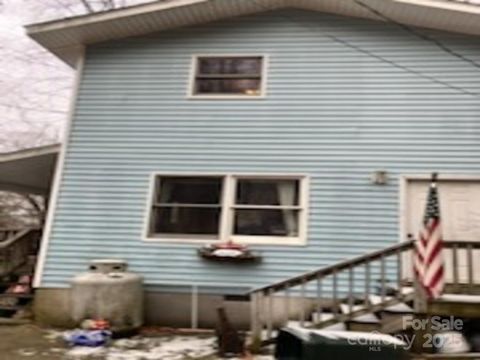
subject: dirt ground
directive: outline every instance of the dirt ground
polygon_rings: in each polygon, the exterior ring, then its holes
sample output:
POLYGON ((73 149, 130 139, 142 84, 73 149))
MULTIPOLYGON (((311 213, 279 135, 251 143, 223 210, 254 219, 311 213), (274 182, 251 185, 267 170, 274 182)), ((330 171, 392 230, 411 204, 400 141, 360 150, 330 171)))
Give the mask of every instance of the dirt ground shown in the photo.
POLYGON ((0 326, 0 358, 3 360, 25 360, 29 359, 42 360, 51 360, 64 359, 64 354, 66 347, 63 341, 53 336, 47 331, 39 328, 33 325, 25 325, 21 326, 0 326))
MULTIPOLYGON (((71 347, 62 339, 62 332, 52 329, 44 329, 34 325, 25 325, 21 326, 0 326, 0 360, 220 360, 215 354, 215 339, 211 336, 185 336, 179 335, 157 336, 138 336, 127 339, 113 340, 108 347, 93 348, 79 347, 71 347)), ((272 356, 254 356, 236 360, 273 360, 272 356)))

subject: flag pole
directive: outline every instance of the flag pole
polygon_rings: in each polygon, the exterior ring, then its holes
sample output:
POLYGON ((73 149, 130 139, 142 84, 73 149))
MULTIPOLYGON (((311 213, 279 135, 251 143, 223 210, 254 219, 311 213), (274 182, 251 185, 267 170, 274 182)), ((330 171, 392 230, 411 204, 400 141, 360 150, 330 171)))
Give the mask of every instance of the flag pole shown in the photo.
MULTIPOLYGON (((423 286, 419 283, 418 278, 414 272, 414 290, 416 295, 414 301, 414 309, 417 314, 426 313, 427 309, 427 294, 423 286)), ((437 186, 438 176, 438 172, 431 172, 431 180, 429 188, 433 188, 437 186)), ((415 239, 415 243, 419 241, 418 234, 415 239)), ((413 253, 413 259, 415 253, 413 253)), ((414 259, 411 260, 415 261, 414 259)), ((413 266, 413 261, 412 264, 413 266)))

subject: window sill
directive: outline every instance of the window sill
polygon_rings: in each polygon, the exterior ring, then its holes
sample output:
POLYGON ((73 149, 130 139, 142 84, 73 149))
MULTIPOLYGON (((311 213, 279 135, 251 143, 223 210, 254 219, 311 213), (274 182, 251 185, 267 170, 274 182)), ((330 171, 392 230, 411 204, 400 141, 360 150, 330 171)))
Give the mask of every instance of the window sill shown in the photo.
MULTIPOLYGON (((234 243, 249 245, 282 246, 295 246, 299 247, 306 246, 306 240, 298 237, 286 237, 264 236, 232 236, 231 239, 234 243)), ((179 244, 196 244, 201 245, 225 242, 218 239, 197 238, 153 237, 145 237, 142 241, 153 243, 167 243, 172 245, 179 244)))
POLYGON ((214 95, 197 95, 189 94, 186 99, 193 100, 261 100, 266 98, 266 94, 256 95, 220 95, 222 94, 214 95))

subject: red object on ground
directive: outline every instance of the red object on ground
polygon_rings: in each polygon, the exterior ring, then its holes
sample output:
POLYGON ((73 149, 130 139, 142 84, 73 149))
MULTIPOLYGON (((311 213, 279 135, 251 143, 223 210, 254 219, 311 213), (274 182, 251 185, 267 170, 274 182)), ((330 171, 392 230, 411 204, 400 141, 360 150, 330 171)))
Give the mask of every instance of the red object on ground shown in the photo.
POLYGON ((99 319, 98 320, 94 320, 93 329, 98 330, 106 330, 110 328, 110 325, 108 321, 107 320, 99 319))

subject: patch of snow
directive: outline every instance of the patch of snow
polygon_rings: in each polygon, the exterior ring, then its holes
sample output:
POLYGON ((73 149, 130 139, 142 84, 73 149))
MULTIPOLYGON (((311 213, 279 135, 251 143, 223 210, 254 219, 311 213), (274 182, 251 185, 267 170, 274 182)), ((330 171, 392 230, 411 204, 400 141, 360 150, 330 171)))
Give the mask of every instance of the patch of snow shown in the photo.
POLYGON ((383 300, 382 301, 382 296, 378 295, 370 295, 369 298, 369 300, 372 305, 376 305, 380 304, 385 301, 388 301, 392 299, 391 297, 385 296, 383 300))
POLYGON ((180 360, 186 357, 195 358, 206 357, 204 356, 210 355, 215 352, 215 347, 216 339, 211 337, 209 338, 205 338, 185 337, 180 336, 172 338, 170 341, 163 342, 160 346, 149 349, 151 354, 160 355, 160 358, 166 360, 180 360))
POLYGON ((303 327, 307 328, 312 326, 313 325, 312 322, 307 321, 303 321, 303 326, 301 321, 293 320, 289 320, 286 325, 288 327, 303 327))
MULTIPOLYGON (((341 303, 340 305, 340 309, 343 314, 346 314, 350 313, 350 306, 347 304, 341 303)), ((360 305, 353 305, 352 308, 352 312, 359 310, 364 308, 364 306, 360 305)))
POLYGON ((46 332, 43 337, 50 341, 55 341, 58 339, 64 338, 63 337, 63 333, 62 331, 52 330, 46 330, 46 332))
POLYGON ((315 312, 312 314, 312 318, 314 323, 319 322, 326 321, 334 318, 334 314, 325 312, 319 313, 320 312, 315 312))
POLYGON ((347 329, 346 324, 342 322, 340 323, 334 324, 323 328, 323 330, 331 330, 342 331, 346 331, 347 329))
POLYGON ((168 337, 156 337, 152 338, 139 336, 134 338, 114 340, 109 346, 101 347, 84 347, 78 346, 66 351, 65 355, 66 359, 73 360, 93 359, 98 358, 109 360, 183 360, 186 358, 193 359, 202 358, 214 354, 216 341, 215 337, 176 336, 168 337))
POLYGON ((379 318, 375 315, 370 313, 368 314, 360 315, 353 318, 352 320, 356 322, 363 323, 371 323, 375 324, 380 322, 379 318))
POLYGON ((103 347, 92 347, 76 346, 67 351, 65 354, 66 359, 71 360, 79 360, 84 359, 88 357, 102 357, 106 355, 107 351, 107 349, 103 347))
POLYGON ((122 348, 131 349, 136 348, 146 343, 141 340, 136 338, 124 338, 126 339, 121 339, 113 341, 113 346, 118 348, 122 348))
POLYGON ((18 352, 19 355, 26 357, 28 357, 36 355, 36 351, 32 349, 19 349, 18 352))
POLYGON ((470 351, 470 346, 465 338, 462 333, 453 331, 447 331, 445 332, 438 333, 433 336, 433 344, 440 344, 439 348, 439 352, 443 354, 455 354, 466 353, 470 351))
POLYGON ((314 330, 299 328, 292 328, 293 332, 297 335, 302 337, 303 339, 308 340, 311 334, 319 335, 333 340, 345 340, 379 342, 386 344, 403 346, 407 345, 402 341, 389 335, 382 334, 374 332, 356 332, 352 331, 318 330, 314 330))

